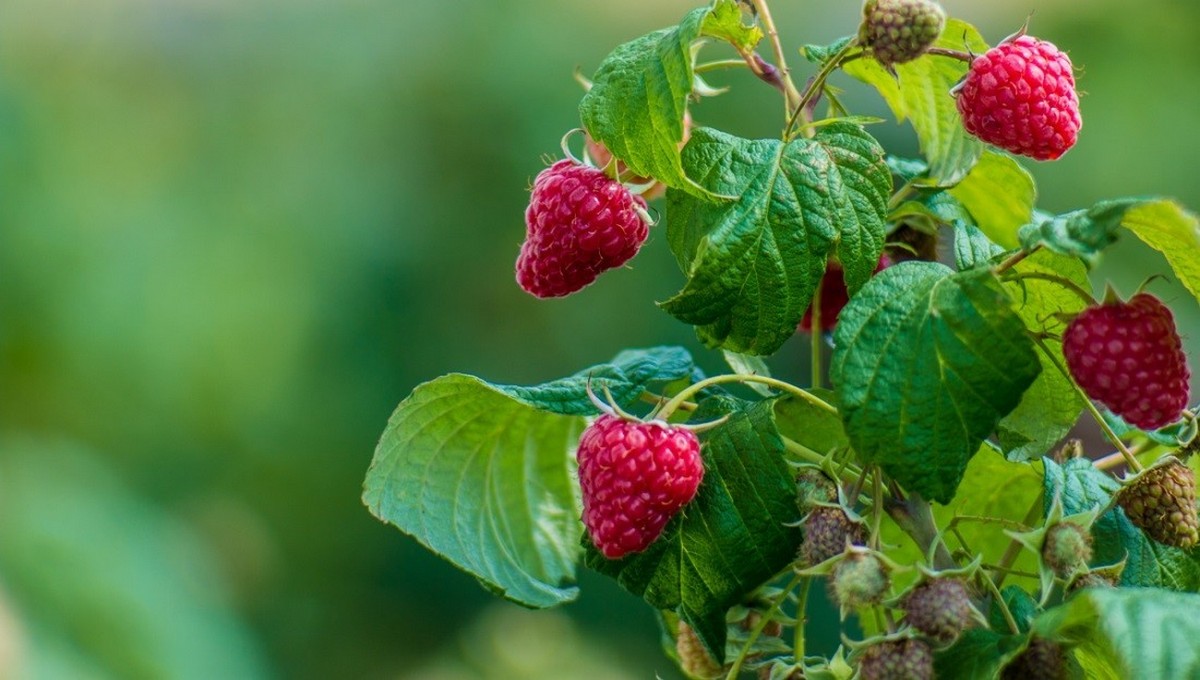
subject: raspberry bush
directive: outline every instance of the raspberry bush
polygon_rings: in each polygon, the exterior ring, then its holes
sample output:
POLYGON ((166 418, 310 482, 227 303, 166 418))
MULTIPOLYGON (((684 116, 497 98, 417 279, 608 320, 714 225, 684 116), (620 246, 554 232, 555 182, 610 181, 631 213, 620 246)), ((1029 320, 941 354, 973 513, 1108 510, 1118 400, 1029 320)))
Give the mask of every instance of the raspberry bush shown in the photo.
POLYGON ((669 247, 683 271, 680 291, 658 304, 723 356, 730 370, 706 376, 682 347, 631 350, 566 378, 535 386, 500 385, 457 373, 421 385, 394 411, 367 474, 363 500, 374 513, 513 602, 538 609, 569 603, 581 564, 612 578, 658 612, 666 655, 692 677, 835 678, 1191 678, 1200 675, 1200 559, 1192 453, 1199 449, 1188 359, 1167 301, 1154 295, 1155 277, 1172 277, 1200 297, 1200 220, 1170 198, 1118 198, 1056 216, 1038 209, 1034 181, 1014 154, 1047 161, 1069 152, 1083 129, 1074 68, 1066 51, 1024 29, 995 45, 929 0, 869 0, 846 38, 788 53, 766 0, 716 0, 667 27, 618 46, 584 82, 579 128, 562 139, 565 158, 542 170, 533 184, 515 280, 537 298, 568 296, 633 259, 644 242, 669 247), (708 100, 726 91, 707 82, 740 67, 780 93, 784 106, 777 138, 751 139, 703 125, 708 100), (912 123, 922 157, 890 155, 870 132, 876 120, 850 113, 828 79, 838 70, 877 91, 898 121, 912 123), (1117 239, 1137 239, 1162 254, 1162 266, 1125 299, 1110 290, 1098 300, 1088 270, 1117 239), (798 332, 811 344, 811 385, 772 373, 768 359, 798 332), (819 598, 841 611, 841 649, 814 649, 805 640, 819 598), (1098 430, 1108 444, 1093 451, 1065 438, 1078 427, 1098 430))

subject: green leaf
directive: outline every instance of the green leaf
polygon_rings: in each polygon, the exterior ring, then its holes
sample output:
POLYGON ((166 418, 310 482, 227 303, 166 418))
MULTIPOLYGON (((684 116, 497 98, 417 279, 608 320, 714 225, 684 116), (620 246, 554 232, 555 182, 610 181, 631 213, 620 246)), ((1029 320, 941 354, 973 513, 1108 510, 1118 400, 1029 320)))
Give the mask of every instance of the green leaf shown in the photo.
MULTIPOLYGON (((1028 592, 1016 585, 1009 585, 1002 590, 1001 594, 1007 607, 1017 625, 1019 632, 1023 634, 1028 632, 1038 614, 1040 609, 1037 603, 1028 592)), ((1007 630, 1007 624, 997 604, 993 601, 993 607, 990 613, 989 621, 994 629, 1007 630)))
POLYGON ((1011 156, 987 150, 964 179, 948 191, 966 208, 972 217, 976 226, 994 242, 1009 250, 1019 246, 1018 232, 1021 227, 1031 222, 1037 195, 1035 184, 1031 175, 1011 156))
POLYGON ((935 653, 935 677, 957 680, 992 680, 997 677, 1000 669, 1019 653, 1024 643, 1024 636, 1004 635, 988 630, 976 628, 965 631, 953 646, 935 653))
POLYGON ((957 273, 938 263, 905 262, 880 272, 843 310, 836 331, 831 375, 838 392, 848 435, 863 461, 877 463, 906 488, 943 503, 950 502, 971 456, 1004 416, 1014 409, 1041 369, 1037 356, 1004 288, 987 269, 957 273))
POLYGON ((699 423, 730 413, 730 420, 701 436, 706 475, 695 500, 667 526, 663 536, 645 551, 618 561, 609 561, 588 544, 586 565, 617 580, 624 589, 645 599, 653 608, 675 610, 692 626, 711 651, 720 658, 724 655, 727 610, 792 563, 801 534, 794 524, 800 520, 792 474, 784 459, 783 445, 773 423, 772 401, 746 405, 729 398, 716 397, 703 401, 694 418, 699 423))
MULTIPOLYGON (((1121 586, 1147 586, 1179 591, 1200 591, 1200 550, 1189 551, 1162 545, 1150 539, 1128 519, 1121 508, 1115 507, 1097 519, 1092 529, 1094 544, 1093 566, 1111 565, 1126 559, 1126 565, 1121 580, 1121 586)), ((1116 480, 1096 468, 1087 459, 1073 459, 1060 466, 1046 458, 1045 495, 1048 505, 1057 494, 1061 496, 1064 513, 1069 515, 1108 505, 1112 495, 1121 487, 1116 480)))
POLYGON ((581 120, 592 137, 601 142, 636 175, 653 177, 670 187, 703 194, 701 190, 684 175, 678 145, 683 140, 686 105, 694 85, 693 46, 704 34, 728 40, 749 50, 762 37, 758 29, 741 26, 739 9, 733 0, 718 0, 712 8, 698 8, 688 13, 678 26, 654 32, 619 46, 607 56, 593 77, 592 87, 579 104, 581 120))
MULTIPOLYGON (((775 403, 775 419, 780 434, 823 456, 834 450, 840 450, 849 446, 849 441, 839 415, 813 405, 810 401, 792 396, 779 398, 775 403)), ((836 395, 826 390, 812 389, 811 392, 828 403, 836 404, 836 395)))
POLYGON ((886 210, 892 183, 879 144, 859 126, 835 122, 822 128, 813 139, 801 138, 786 144, 778 140, 745 140, 713 129, 696 129, 683 155, 689 174, 714 194, 737 196, 736 200, 711 202, 674 190, 668 192, 668 236, 673 252, 689 278, 683 290, 661 306, 676 317, 695 326, 705 343, 745 354, 769 355, 793 335, 835 249, 843 265, 848 287, 853 293, 871 277, 883 248, 886 210))
MULTIPOLYGON (((1040 457, 1048 452, 1067 435, 1078 419, 1085 404, 1072 384, 1053 363, 1064 365, 1061 341, 1053 338, 1061 337, 1066 326, 1058 314, 1082 311, 1087 304, 1080 296, 1056 282, 1037 279, 1026 279, 1005 283, 1011 295, 1017 301, 1016 310, 1029 330, 1049 336, 1044 341, 1054 360, 1039 351, 1042 372, 1025 394, 1019 406, 1001 421, 998 429, 1000 445, 1011 458, 1021 460, 1040 457)), ((1016 274, 1046 274, 1062 277, 1086 291, 1091 289, 1086 269, 1079 259, 1046 251, 1039 251, 1017 265, 1014 270, 1016 274)))
POLYGON ((754 49, 763 38, 762 30, 755 24, 747 25, 743 23, 743 13, 739 3, 734 0, 717 0, 705 19, 702 30, 703 36, 716 38, 728 42, 741 52, 748 52, 754 49))
MULTIPOLYGON (((929 162, 929 183, 938 186, 952 186, 965 178, 984 150, 984 144, 968 134, 963 127, 950 89, 967 73, 967 65, 959 61, 938 56, 926 55, 908 63, 895 66, 896 76, 891 75, 873 59, 859 59, 844 66, 846 73, 876 88, 886 101, 899 122, 911 118, 922 152, 929 162)), ((936 46, 959 50, 968 49, 981 55, 988 47, 974 26, 951 18, 936 46)))
POLYGON ((1178 279, 1196 298, 1200 301, 1200 222, 1195 214, 1187 210, 1174 201, 1166 200, 1154 200, 1130 208, 1122 220, 1122 225, 1151 247, 1163 253, 1178 279))
POLYGON ((623 351, 610 362, 588 368, 570 377, 532 387, 498 385, 494 388, 537 409, 564 415, 597 415, 598 411, 587 394, 587 385, 590 378, 593 392, 602 399, 607 398, 603 390, 607 388, 616 403, 624 408, 629 408, 638 402, 643 392, 653 387, 692 376, 696 370, 691 355, 682 347, 662 347, 623 351))
POLYGON ((393 525, 506 598, 530 607, 549 607, 574 599, 578 589, 564 585, 573 579, 582 529, 573 453, 585 423, 582 417, 546 413, 473 376, 452 374, 418 386, 395 410, 379 443, 365 481, 363 500, 376 517, 393 525))
POLYGON ((1117 240, 1116 232, 1127 210, 1144 201, 1141 199, 1120 199, 1098 203, 1088 210, 1079 210, 1053 217, 1020 228, 1019 239, 1023 247, 1029 249, 1039 244, 1057 253, 1077 256, 1093 262, 1103 250, 1117 240))
POLYGON ((1004 252, 1002 248, 994 243, 977 227, 973 224, 961 221, 955 224, 954 242, 956 266, 960 271, 988 265, 991 258, 1004 252))
MULTIPOLYGON (((1149 680, 1174 680, 1200 677, 1200 648, 1194 642, 1200 638, 1200 595, 1168 592, 1149 588, 1123 588, 1119 589, 1089 589, 1076 594, 1065 604, 1045 612, 1036 623, 1035 629, 1039 635, 1077 646, 1091 668, 1095 669, 1098 661, 1107 664, 1113 673, 1109 677, 1149 680)), ((1091 677, 1105 677, 1093 670, 1091 677)))
POLYGON ((843 50, 856 36, 846 36, 828 45, 818 45, 812 44, 801 46, 801 53, 811 62, 819 65, 823 65, 843 50))

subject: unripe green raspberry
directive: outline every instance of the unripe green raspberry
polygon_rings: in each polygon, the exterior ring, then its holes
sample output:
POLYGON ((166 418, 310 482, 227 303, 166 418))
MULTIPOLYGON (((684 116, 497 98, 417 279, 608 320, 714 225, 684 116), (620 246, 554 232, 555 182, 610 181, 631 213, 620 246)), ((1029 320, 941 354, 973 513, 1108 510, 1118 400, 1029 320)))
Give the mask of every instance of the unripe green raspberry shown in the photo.
POLYGON ((959 578, 934 578, 915 587, 905 598, 903 604, 907 621, 916 630, 943 644, 954 641, 973 621, 973 610, 966 582, 959 578))
POLYGON ((1177 459, 1172 459, 1168 462, 1150 468, 1129 483, 1118 493, 1117 500, 1133 524, 1143 529, 1151 538, 1160 543, 1190 550, 1200 539, 1200 520, 1197 515, 1195 481, 1193 471, 1177 459))
POLYGON ((831 506, 816 506, 807 517, 803 525, 804 539, 800 549, 800 560, 803 566, 811 567, 841 554, 848 545, 861 545, 865 542, 863 523, 851 519, 843 508, 831 506))
POLYGON ((845 611, 879 603, 883 598, 890 584, 888 568, 879 558, 869 552, 856 552, 849 552, 843 560, 837 564, 830 582, 831 595, 845 611))
POLYGON ((867 648, 858 661, 858 679, 863 680, 930 680, 934 677, 933 658, 932 650, 926 642, 916 639, 883 641, 867 648))
POLYGON ((946 19, 944 11, 939 4, 930 0, 868 0, 864 7, 864 18, 859 31, 860 43, 869 48, 877 61, 885 66, 909 62, 925 53, 941 35, 946 19))
POLYGON ((820 470, 814 467, 806 467, 801 470, 797 477, 797 503, 802 513, 810 513, 816 505, 822 503, 836 503, 838 499, 836 485, 820 470))
POLYGON ((1044 540, 1042 554, 1044 563, 1060 578, 1067 578, 1078 569, 1085 568, 1092 557, 1092 538, 1089 532, 1073 522, 1060 522, 1048 528, 1044 540))
POLYGON ((701 680, 708 680, 724 676, 722 667, 711 656, 692 628, 683 621, 679 621, 676 639, 676 651, 680 667, 689 678, 695 678, 701 680))

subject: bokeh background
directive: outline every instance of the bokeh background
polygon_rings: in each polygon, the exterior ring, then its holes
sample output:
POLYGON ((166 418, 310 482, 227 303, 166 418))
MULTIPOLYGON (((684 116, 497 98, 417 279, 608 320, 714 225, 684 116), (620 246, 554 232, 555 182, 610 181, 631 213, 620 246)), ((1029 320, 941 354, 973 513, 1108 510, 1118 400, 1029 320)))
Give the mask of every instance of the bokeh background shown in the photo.
MULTIPOLYGON (((0 678, 629 678, 672 677, 648 609, 601 578, 583 572, 581 600, 561 611, 534 613, 492 600, 476 583, 369 516, 359 501, 361 480, 390 411, 419 381, 461 370, 499 382, 537 383, 606 359, 624 347, 679 343, 693 347, 711 370, 717 360, 654 305, 682 283, 660 232, 632 265, 566 301, 539 302, 523 294, 511 280, 528 184, 577 119, 575 65, 589 73, 617 43, 674 22, 699 0, 572 2, 541 0, 4 0, 0 5, 0 678)), ((1047 210, 1062 211, 1114 196, 1164 193, 1199 208, 1200 108, 1200 4, 1178 0, 997 2, 945 0, 949 12, 977 24, 992 43, 1017 29, 1031 10, 1035 32, 1069 49, 1081 72, 1085 126, 1078 146, 1060 162, 1034 166, 1047 210)), ((778 94, 740 73, 712 79, 734 90, 695 109, 696 120, 752 136, 777 133, 778 94)), ((777 0, 776 15, 790 49, 851 33, 857 23, 858 0, 777 0)), ((1129 294, 1158 257, 1128 241, 1096 273, 1129 294)), ((1152 287, 1176 306, 1193 357, 1200 356, 1200 309, 1169 280, 1152 287)), ((805 380, 806 348, 793 342, 772 362, 777 372, 805 380)), ((886 123, 874 129, 891 149, 914 151, 909 128, 886 123)), ((883 112, 878 98, 841 78, 861 112, 883 112)))

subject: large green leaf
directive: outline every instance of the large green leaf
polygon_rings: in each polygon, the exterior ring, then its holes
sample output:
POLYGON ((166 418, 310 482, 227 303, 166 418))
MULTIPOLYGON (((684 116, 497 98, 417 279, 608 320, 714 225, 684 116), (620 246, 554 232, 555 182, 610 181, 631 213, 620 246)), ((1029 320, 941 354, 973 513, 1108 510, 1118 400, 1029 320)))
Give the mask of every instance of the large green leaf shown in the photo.
MULTIPOLYGON (((984 150, 984 144, 968 134, 963 127, 951 89, 967 73, 967 65, 960 61, 939 56, 927 55, 908 63, 895 66, 896 75, 891 74, 872 59, 860 59, 847 64, 843 69, 850 75, 875 87, 884 98, 898 120, 911 119, 923 153, 929 163, 929 183, 940 186, 955 185, 967 175, 984 150)), ((968 49, 976 53, 987 51, 987 45, 972 25, 951 18, 936 46, 958 50, 968 49)))
POLYGON ((1200 677, 1200 646, 1195 645, 1200 636, 1200 595, 1176 593, 1147 588, 1123 588, 1119 589, 1090 589, 1080 592, 1063 605, 1047 611, 1036 621, 1035 630, 1039 635, 1077 646, 1091 677, 1136 678, 1140 680, 1175 680, 1200 677), (1101 671, 1105 664, 1109 669, 1101 671))
POLYGON ((682 155, 687 172, 709 191, 738 199, 711 202, 674 190, 668 192, 668 236, 672 249, 689 278, 685 288, 662 306, 675 317, 699 327, 698 334, 709 344, 747 354, 768 355, 794 334, 834 250, 844 266, 847 285, 853 293, 871 277, 883 248, 887 202, 892 182, 879 144, 858 125, 835 123, 823 127, 813 139, 801 138, 785 144, 779 140, 746 140, 712 129, 697 129, 682 155))
POLYGON ((960 183, 948 190, 969 212, 976 226, 994 242, 1011 250, 1019 245, 1018 232, 1021 227, 1031 222, 1037 195, 1035 184, 1031 175, 1011 156, 987 150, 980 158, 978 162, 960 183))
MULTIPOLYGON (((1060 338, 1066 328, 1060 315, 1081 311, 1087 305, 1081 297, 1057 282, 1038 279, 1015 280, 1006 284, 1012 297, 1017 301, 1016 310, 1030 331, 1046 334, 1045 344, 1055 359, 1039 352, 1043 371, 1025 394, 1019 406, 1001 421, 998 429, 1000 445, 1010 457, 1020 460, 1039 457, 1050 451, 1074 426, 1084 406, 1083 400, 1070 382, 1054 364, 1064 365, 1060 338)), ((1016 274, 1041 274, 1061 277, 1087 291, 1090 287, 1085 266, 1076 258, 1041 250, 1018 264, 1014 270, 1016 274)))
MULTIPOLYGON (((1126 564, 1121 581, 1122 586, 1147 586, 1179 591, 1200 591, 1200 550, 1186 551, 1154 542, 1130 521, 1121 508, 1115 507, 1097 519, 1092 529, 1094 544, 1093 566, 1110 565, 1125 560, 1126 564)), ((1060 466, 1046 458, 1045 493, 1047 505, 1057 496, 1061 499, 1065 514, 1074 514, 1100 507, 1106 507, 1120 485, 1115 479, 1095 468, 1091 461, 1084 459, 1073 459, 1060 466)))
POLYGON ((630 404, 651 384, 689 377, 694 369, 689 354, 680 348, 662 348, 622 352, 610 363, 588 369, 575 376, 536 387, 496 386, 469 375, 448 375, 420 386, 396 408, 380 441, 365 482, 363 499, 375 516, 391 524, 506 597, 527 606, 548 607, 574 598, 576 589, 565 586, 574 576, 582 529, 573 453, 585 421, 580 415, 597 413, 586 394, 586 381, 591 377, 595 391, 607 386, 618 403, 630 404))
POLYGON ((713 654, 724 656, 726 628, 725 615, 728 609, 784 569, 793 560, 800 538, 794 480, 783 455, 783 445, 773 422, 773 401, 764 401, 748 406, 727 398, 715 397, 703 402, 694 419, 705 422, 726 413, 733 413, 727 422, 701 436, 706 475, 695 500, 665 529, 664 536, 643 552, 614 562, 606 559, 588 543, 587 566, 616 579, 623 588, 643 598, 655 608, 675 610, 692 625, 713 654))
POLYGON ((1166 200, 1154 200, 1131 208, 1125 214, 1121 224, 1148 245, 1163 253, 1179 281, 1195 296, 1200 300, 1200 222, 1195 214, 1187 210, 1174 201, 1166 200))
POLYGON ((688 13, 678 26, 654 32, 619 46, 608 55, 594 75, 592 87, 580 103, 580 115, 585 128, 636 174, 653 177, 669 186, 690 191, 698 191, 698 187, 684 176, 678 146, 684 135, 684 114, 694 83, 693 46, 704 34, 727 40, 748 50, 762 37, 758 29, 741 26, 741 11, 733 0, 719 0, 710 8, 699 8, 688 13))
POLYGON ((951 500, 971 456, 1004 416, 1013 410, 1041 370, 1037 355, 1002 285, 987 269, 957 273, 938 263, 906 262, 882 271, 844 308, 835 333, 836 348, 831 368, 850 440, 864 461, 877 463, 907 488, 946 504, 951 500))
POLYGON ((935 652, 935 676, 949 680, 994 680, 1002 667, 1019 653, 1024 643, 1024 636, 1012 635, 1005 635, 985 629, 978 628, 965 631, 953 646, 935 652))

